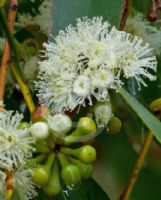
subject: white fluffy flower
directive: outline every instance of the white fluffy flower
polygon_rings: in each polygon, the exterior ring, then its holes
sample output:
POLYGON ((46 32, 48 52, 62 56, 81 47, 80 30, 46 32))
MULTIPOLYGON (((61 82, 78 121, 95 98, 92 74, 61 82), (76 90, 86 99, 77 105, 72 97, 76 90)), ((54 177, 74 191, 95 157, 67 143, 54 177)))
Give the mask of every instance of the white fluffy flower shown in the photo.
POLYGON ((158 28, 150 23, 143 14, 135 11, 134 15, 130 15, 127 19, 125 30, 130 33, 137 36, 142 37, 143 41, 146 42, 150 43, 154 50, 157 55, 161 54, 161 28, 158 28))
POLYGON ((32 181, 32 177, 31 179, 32 174, 32 170, 30 169, 25 169, 21 168, 15 172, 13 178, 13 180, 14 186, 17 191, 21 197, 21 199, 25 200, 29 200, 32 199, 37 196, 37 194, 34 183, 32 181))
POLYGON ((148 44, 143 45, 142 39, 133 36, 124 32, 119 31, 114 28, 110 29, 110 26, 108 22, 103 22, 102 17, 94 17, 92 20, 85 17, 82 20, 78 19, 75 27, 69 25, 66 29, 66 31, 60 31, 58 36, 54 40, 54 42, 44 43, 45 50, 43 51, 45 59, 39 63, 40 69, 38 80, 35 84, 40 102, 42 104, 50 107, 53 112, 60 112, 66 110, 72 110, 78 106, 83 105, 84 107, 87 103, 91 105, 94 97, 97 101, 106 102, 109 100, 108 89, 115 88, 115 84, 121 84, 121 79, 122 75, 126 78, 134 77, 137 80, 138 84, 146 85, 143 80, 144 77, 154 81, 154 76, 150 74, 149 69, 156 70, 156 60, 154 56, 151 56, 151 50, 148 44))
POLYGON ((137 37, 138 36, 133 37, 131 34, 127 33, 120 32, 121 37, 120 38, 122 45, 120 44, 118 49, 117 56, 118 57, 117 62, 118 72, 117 70, 118 75, 120 75, 120 71, 123 71, 123 76, 126 78, 135 78, 140 88, 140 84, 147 86, 143 78, 147 78, 152 81, 156 80, 156 76, 150 73, 149 69, 156 72, 157 64, 155 56, 151 56, 152 49, 151 49, 149 44, 148 43, 144 45, 144 43, 142 39, 137 37))
POLYGON ((50 22, 52 17, 52 10, 53 8, 54 0, 44 0, 40 6, 38 10, 39 12, 34 19, 35 23, 39 25, 40 26, 40 30, 46 35, 50 34, 49 33, 50 26, 50 22))
POLYGON ((32 16, 28 13, 19 14, 18 17, 18 19, 17 26, 22 27, 30 25, 39 25, 41 32, 42 32, 46 35, 50 34, 49 33, 49 28, 52 15, 53 4, 53 0, 43 0, 41 4, 38 9, 38 13, 34 13, 37 15, 33 16, 32 16))
MULTIPOLYGON (((31 175, 32 170, 30 169, 28 169, 21 167, 19 169, 13 172, 10 172, 11 175, 10 176, 11 181, 10 181, 13 185, 13 190, 14 194, 19 196, 20 198, 21 199, 26 200, 30 200, 37 196, 37 194, 34 183, 32 181, 31 175)), ((6 194, 7 190, 6 185, 6 175, 4 172, 0 172, 0 199, 2 200, 6 200, 6 194), (1 177, 1 173, 2 175, 2 180, 1 177)))
POLYGON ((34 150, 32 146, 31 146, 34 142, 33 138, 28 134, 28 130, 26 129, 18 129, 18 126, 23 117, 23 116, 17 113, 13 114, 13 111, 7 111, 5 110, 0 112, 0 168, 3 169, 11 170, 26 161, 26 158, 31 156, 33 151, 34 150))

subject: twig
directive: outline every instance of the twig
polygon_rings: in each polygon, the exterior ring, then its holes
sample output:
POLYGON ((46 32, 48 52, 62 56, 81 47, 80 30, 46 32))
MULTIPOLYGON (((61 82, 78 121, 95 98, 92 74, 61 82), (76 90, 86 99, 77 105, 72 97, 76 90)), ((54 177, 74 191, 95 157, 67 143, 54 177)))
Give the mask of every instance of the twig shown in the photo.
MULTIPOLYGON (((148 132, 147 137, 145 139, 144 143, 140 152, 138 158, 136 162, 129 181, 127 186, 120 198, 120 200, 129 200, 131 194, 134 186, 136 182, 139 175, 141 169, 145 160, 147 154, 151 144, 154 136, 152 132, 148 132)), ((161 98, 157 98, 159 99, 155 99, 149 106, 150 110, 154 113, 157 118, 160 119, 161 117, 160 113, 161 111, 161 98)))
MULTIPOLYGON (((3 105, 4 94, 5 88, 6 76, 8 63, 10 59, 11 55, 10 54, 10 46, 8 41, 6 39, 4 53, 2 59, 2 64, 0 70, 0 100, 1 104, 0 107, 4 106, 3 105)), ((15 18, 17 9, 17 0, 11 0, 10 3, 10 7, 8 17, 8 24, 10 33, 13 34, 15 18)))
POLYGON ((5 21, 4 15, 3 14, 1 10, 0 11, 0 23, 1 23, 4 30, 9 43, 10 47, 12 51, 12 57, 14 64, 15 65, 11 64, 11 69, 20 87, 21 91, 23 95, 27 105, 30 111, 30 113, 33 113, 35 110, 35 106, 33 101, 29 90, 23 79, 23 75, 19 64, 17 53, 13 38, 12 34, 11 34, 7 25, 5 21))
POLYGON ((141 150, 138 158, 135 164, 133 171, 127 186, 125 190, 122 195, 121 194, 120 200, 129 200, 131 194, 134 186, 138 177, 140 171, 143 165, 145 158, 147 154, 152 141, 154 136, 153 135, 151 132, 149 132, 144 142, 143 146, 141 150))
POLYGON ((119 30, 124 30, 125 24, 126 26, 126 21, 128 16, 129 8, 130 0, 125 0, 124 7, 122 14, 121 20, 120 23, 119 30))

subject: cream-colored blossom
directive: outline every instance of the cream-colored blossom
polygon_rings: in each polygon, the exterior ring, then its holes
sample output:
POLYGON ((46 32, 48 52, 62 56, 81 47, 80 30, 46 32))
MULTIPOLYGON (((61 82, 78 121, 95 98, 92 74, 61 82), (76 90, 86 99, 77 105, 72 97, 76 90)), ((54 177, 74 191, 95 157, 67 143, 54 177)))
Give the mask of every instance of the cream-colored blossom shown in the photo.
POLYGON ((153 24, 146 19, 146 15, 145 17, 142 13, 135 11, 133 15, 129 15, 127 19, 125 30, 130 33, 136 36, 142 37, 143 41, 149 43, 153 48, 156 54, 160 55, 161 53, 161 28, 158 27, 153 24))
MULTIPOLYGON (((36 188, 33 182, 32 181, 32 177, 31 179, 32 174, 32 170, 27 168, 25 168, 21 166, 20 168, 12 172, 11 171, 12 175, 10 178, 12 179, 11 183, 13 184, 13 189, 14 195, 15 193, 18 194, 19 198, 23 200, 31 200, 35 198, 38 195, 36 191, 36 188)), ((5 173, 0 171, 0 199, 3 200, 7 200, 6 193, 7 190, 6 185, 6 175, 5 173)))
POLYGON ((122 77, 129 78, 135 78, 139 86, 142 84, 145 85, 144 77, 153 81, 156 77, 150 73, 148 69, 155 71, 157 65, 156 58, 151 53, 152 50, 148 44, 144 44, 141 38, 135 37, 122 31, 118 31, 115 27, 111 29, 109 22, 103 22, 102 17, 94 17, 92 20, 85 17, 82 20, 78 19, 75 27, 69 25, 65 31, 60 31, 58 35, 53 42, 46 43, 44 44, 45 50, 42 52, 44 60, 39 63, 40 72, 38 78, 38 80, 35 85, 38 92, 37 96, 39 97, 40 103, 49 107, 55 113, 74 109, 78 106, 92 105, 93 99, 101 102, 105 102, 109 101, 108 89, 115 89, 115 84, 123 84, 122 77))
POLYGON ((36 26, 38 25, 40 27, 40 31, 46 35, 50 34, 49 33, 50 25, 52 16, 53 4, 54 1, 52 0, 43 0, 40 5, 38 9, 38 11, 33 17, 32 15, 28 13, 18 14, 18 22, 16 23, 18 27, 23 27, 31 25, 36 26))
POLYGON ((34 143, 34 139, 29 135, 28 130, 29 129, 19 129, 18 126, 20 123, 23 117, 22 115, 17 113, 17 111, 14 115, 13 111, 7 111, 5 110, 0 112, 0 168, 2 169, 11 170, 21 164, 25 163, 26 159, 31 156, 32 156, 33 149, 32 144, 34 143))

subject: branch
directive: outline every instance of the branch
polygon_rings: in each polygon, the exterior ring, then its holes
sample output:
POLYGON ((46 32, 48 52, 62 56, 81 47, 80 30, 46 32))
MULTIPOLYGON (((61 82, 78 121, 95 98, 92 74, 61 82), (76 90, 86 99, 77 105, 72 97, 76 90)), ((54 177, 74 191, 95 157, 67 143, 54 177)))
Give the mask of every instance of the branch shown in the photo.
MULTIPOLYGON (((22 93, 24 97, 26 103, 30 111, 30 113, 33 113, 35 110, 35 106, 33 101, 29 90, 27 86, 23 80, 23 76, 19 63, 16 49, 13 38, 12 34, 11 34, 9 29, 5 21, 5 18, 2 12, 2 10, 0 10, 0 23, 1 23, 7 38, 11 49, 12 51, 11 53, 14 64, 15 65, 11 64, 11 69, 20 87, 22 93)), ((13 6, 15 6, 14 4, 13 6)))
MULTIPOLYGON (((6 39, 4 53, 2 58, 2 62, 0 70, 0 106, 4 107, 3 106, 3 103, 5 87, 6 77, 8 63, 10 60, 10 46, 8 41, 6 39)), ((15 19, 17 8, 17 0, 11 0, 10 3, 10 7, 8 17, 8 24, 10 33, 13 34, 15 19)))
MULTIPOLYGON (((144 143, 140 152, 137 160, 134 167, 129 181, 126 188, 125 189, 123 193, 120 198, 120 200, 129 200, 130 197, 134 186, 136 182, 140 172, 145 160, 147 154, 151 144, 154 137, 153 133, 149 131, 145 139, 144 143)), ((160 119, 161 117, 161 98, 154 100, 149 106, 150 110, 154 113, 157 118, 160 119)))
POLYGON ((119 30, 124 30, 126 23, 126 22, 128 15, 129 10, 130 0, 125 0, 124 7, 122 14, 121 20, 120 23, 119 30))
POLYGON ((134 167, 133 171, 127 186, 125 190, 122 195, 121 194, 120 200, 129 200, 130 197, 134 186, 136 182, 139 175, 141 169, 143 165, 145 158, 147 154, 152 141, 154 136, 153 135, 151 132, 149 132, 145 140, 142 148, 139 155, 134 167))

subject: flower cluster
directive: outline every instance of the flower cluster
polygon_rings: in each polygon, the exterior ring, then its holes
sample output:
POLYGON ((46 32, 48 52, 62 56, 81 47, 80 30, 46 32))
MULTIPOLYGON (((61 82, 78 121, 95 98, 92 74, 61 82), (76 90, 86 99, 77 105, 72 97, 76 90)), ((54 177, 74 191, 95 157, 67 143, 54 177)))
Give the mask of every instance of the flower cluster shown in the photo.
POLYGON ((31 174, 29 173, 29 169, 24 169, 23 167, 26 162, 26 160, 32 156, 32 152, 34 151, 33 145, 35 140, 29 133, 28 128, 23 128, 23 129, 19 126, 23 116, 16 112, 14 115, 13 111, 8 111, 4 110, 0 112, 0 189, 0 199, 6 199, 5 194, 6 189, 7 174, 9 171, 12 175, 13 183, 14 184, 14 188, 18 187, 21 191, 21 195, 22 195, 24 200, 27 200, 34 196, 34 187, 32 184, 28 184, 30 181, 31 174))
POLYGON ((143 14, 134 10, 134 14, 133 15, 129 15, 129 17, 127 18, 125 30, 130 33, 134 35, 136 35, 140 37, 146 42, 150 43, 154 50, 156 54, 160 55, 161 51, 161 36, 160 38, 161 32, 161 28, 157 27, 153 24, 148 21, 144 16, 143 14))
POLYGON ((53 0, 43 0, 41 4, 38 9, 38 13, 36 13, 36 16, 33 16, 28 13, 19 14, 18 16, 18 20, 17 25, 18 27, 22 27, 30 25, 39 25, 40 29, 40 31, 46 35, 48 35, 49 31, 49 23, 51 20, 51 13, 53 6, 53 0))
POLYGON ((135 78, 139 86, 142 85, 147 86, 143 79, 144 77, 154 81, 157 78, 149 72, 149 70, 156 71, 157 62, 155 56, 151 55, 152 50, 149 46, 149 44, 144 44, 142 38, 134 37, 131 34, 116 30, 116 28, 110 28, 110 24, 107 22, 103 22, 102 17, 94 17, 92 20, 85 17, 82 20, 78 19, 75 27, 69 25, 65 31, 60 31, 58 36, 54 40, 54 42, 44 43, 45 50, 43 52, 44 60, 39 63, 40 72, 39 73, 38 80, 35 84, 36 89, 38 92, 38 96, 41 104, 51 108, 53 113, 57 113, 69 110, 73 110, 78 106, 89 104, 89 106, 93 104, 94 99, 101 102, 109 102, 109 95, 108 93, 109 89, 115 89, 116 84, 122 84, 122 77, 127 78, 135 78))

